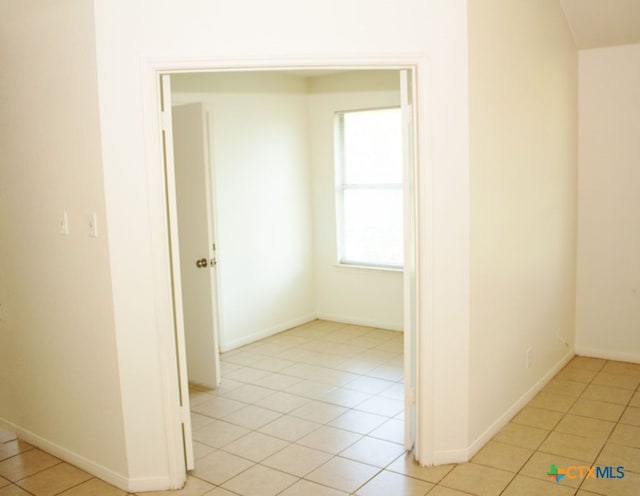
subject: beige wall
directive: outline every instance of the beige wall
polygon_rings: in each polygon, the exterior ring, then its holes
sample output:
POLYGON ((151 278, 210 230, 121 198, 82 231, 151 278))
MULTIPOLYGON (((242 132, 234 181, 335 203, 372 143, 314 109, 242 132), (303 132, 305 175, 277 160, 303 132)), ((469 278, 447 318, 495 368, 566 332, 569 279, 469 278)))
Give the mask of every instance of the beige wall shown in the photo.
POLYGON ((403 272, 351 268, 337 265, 337 256, 335 190, 334 117, 336 111, 399 106, 399 71, 354 71, 310 79, 309 116, 310 154, 313 182, 316 309, 318 314, 322 318, 378 327, 399 330, 403 329, 403 272))
POLYGON ((0 57, 3 66, 0 72, 0 127, 0 211, 2 215, 0 230, 0 307, 3 316, 0 331, 0 421, 18 432, 21 437, 105 478, 124 483, 128 475, 116 347, 103 183, 97 92, 95 41, 92 2, 72 0, 48 2, 30 1, 2 2, 0 57), (59 212, 67 210, 70 232, 68 236, 57 235, 59 212), (88 237, 88 212, 97 212, 99 238, 88 237))
POLYGON ((216 222, 219 289, 221 350, 226 351, 311 320, 315 317, 310 170, 309 166, 307 82, 303 78, 270 72, 252 73, 218 73, 172 75, 173 102, 203 102, 209 105, 211 117, 210 143, 215 185, 213 199, 216 222))
POLYGON ((369 71, 365 70, 311 77, 298 73, 292 75, 275 72, 215 73, 180 74, 172 76, 173 103, 204 102, 212 105, 212 157, 215 177, 220 289, 221 344, 224 351, 314 318, 321 318, 396 330, 403 329, 403 272, 343 267, 337 266, 334 160, 334 116, 336 111, 399 106, 399 71, 369 71))
POLYGON ((469 2, 471 251, 470 420, 470 444, 473 451, 510 417, 568 356, 573 349, 576 228, 577 53, 559 2, 551 0, 525 2, 508 0, 473 0, 469 2), (534 351, 531 368, 526 368, 526 352, 531 346, 534 351), (567 347, 558 342, 558 335, 568 343, 567 347))
POLYGON ((580 51, 580 109, 578 262, 576 324, 576 353, 620 360, 640 362, 640 50, 640 44, 580 51))

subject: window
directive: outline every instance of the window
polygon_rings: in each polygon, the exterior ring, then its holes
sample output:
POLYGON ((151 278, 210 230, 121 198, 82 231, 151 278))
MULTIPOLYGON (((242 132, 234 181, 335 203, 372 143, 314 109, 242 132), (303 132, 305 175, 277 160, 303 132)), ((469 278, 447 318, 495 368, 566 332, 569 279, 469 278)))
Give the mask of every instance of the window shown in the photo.
POLYGON ((338 245, 338 259, 340 264, 386 268, 403 268, 403 188, 402 181, 403 171, 401 113, 399 108, 383 109, 342 112, 336 114, 336 189, 338 245))

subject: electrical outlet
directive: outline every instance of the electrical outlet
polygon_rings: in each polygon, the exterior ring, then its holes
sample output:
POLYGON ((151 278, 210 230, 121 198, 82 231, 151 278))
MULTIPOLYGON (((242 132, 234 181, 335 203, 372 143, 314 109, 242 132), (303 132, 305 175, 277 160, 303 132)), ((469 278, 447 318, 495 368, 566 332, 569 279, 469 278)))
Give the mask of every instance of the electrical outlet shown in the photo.
POLYGON ((531 367, 533 363, 533 347, 529 347, 526 351, 526 368, 531 368, 531 367))

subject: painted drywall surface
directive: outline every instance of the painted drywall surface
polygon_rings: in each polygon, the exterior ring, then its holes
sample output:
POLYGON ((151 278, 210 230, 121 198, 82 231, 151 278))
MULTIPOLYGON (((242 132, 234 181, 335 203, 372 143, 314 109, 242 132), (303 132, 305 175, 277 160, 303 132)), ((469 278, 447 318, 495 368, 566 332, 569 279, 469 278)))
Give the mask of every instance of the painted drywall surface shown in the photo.
POLYGON ((304 78, 274 73, 229 73, 223 74, 178 75, 171 78, 176 102, 200 101, 209 105, 211 116, 211 152, 215 181, 214 208, 216 219, 217 251, 220 291, 220 319, 221 347, 223 351, 239 346, 313 318, 315 314, 314 293, 310 172, 308 164, 307 99, 307 84, 304 78))
POLYGON ((336 237, 333 135, 335 110, 399 106, 399 76, 397 71, 354 71, 337 75, 308 78, 270 72, 249 73, 187 74, 174 76, 172 89, 175 103, 201 101, 210 104, 212 113, 212 156, 215 172, 221 305, 221 334, 223 349, 229 349, 313 316, 402 330, 402 272, 336 267, 336 237), (247 301, 260 303, 247 312, 247 301), (312 228, 315 242, 311 247, 312 228))
POLYGON ((471 444, 506 418, 505 414, 560 362, 573 345, 575 282, 577 125, 577 53, 560 5, 555 1, 518 2, 497 0, 469 2, 471 230, 470 440, 471 444), (533 347, 533 361, 530 368, 526 368, 526 349, 533 347), (568 347, 558 343, 557 333, 570 343, 568 347))
POLYGON ((421 427, 426 462, 433 461, 433 453, 442 453, 441 460, 467 445, 467 426, 468 270, 468 224, 467 59, 466 1, 403 0, 398 2, 359 0, 347 3, 336 0, 310 3, 286 0, 265 3, 241 1, 201 2, 193 0, 158 4, 152 1, 96 0, 96 33, 104 172, 115 317, 127 433, 130 477, 144 479, 167 473, 166 464, 171 456, 160 414, 166 397, 162 395, 164 380, 160 348, 171 322, 167 310, 171 295, 166 279, 166 235, 163 230, 161 167, 155 140, 156 116, 150 114, 157 96, 148 63, 153 60, 209 60, 220 65, 223 60, 232 65, 246 59, 275 64, 291 58, 379 60, 410 55, 424 58, 419 75, 419 148, 424 169, 419 179, 422 198, 420 224, 428 252, 422 254, 421 278, 422 342, 423 351, 434 350, 434 362, 420 364, 424 379, 421 392, 431 417, 421 427))
POLYGON ((5 324, 0 334, 0 418, 26 439, 92 471, 124 481, 128 475, 115 338, 101 162, 93 14, 92 3, 63 0, 53 4, 34 1, 3 2, 0 29, 2 34, 0 90, 11 98, 0 98, 1 128, 0 209, 2 213, 0 302, 4 307, 5 324), (59 214, 68 212, 69 236, 57 235, 59 214), (88 235, 88 212, 97 213, 98 238, 88 235))
POLYGON ((640 362, 640 238, 640 139, 640 44, 580 51, 579 60, 579 100, 580 122, 578 209, 578 259, 576 315, 576 353, 640 362))
POLYGON ((315 270, 316 286, 316 308, 319 315, 327 318, 398 330, 403 329, 403 272, 350 268, 337 265, 336 214, 335 201, 334 118, 337 111, 390 107, 399 105, 399 71, 367 71, 355 72, 325 76, 310 79, 309 125, 310 129, 310 157, 313 177, 315 270))

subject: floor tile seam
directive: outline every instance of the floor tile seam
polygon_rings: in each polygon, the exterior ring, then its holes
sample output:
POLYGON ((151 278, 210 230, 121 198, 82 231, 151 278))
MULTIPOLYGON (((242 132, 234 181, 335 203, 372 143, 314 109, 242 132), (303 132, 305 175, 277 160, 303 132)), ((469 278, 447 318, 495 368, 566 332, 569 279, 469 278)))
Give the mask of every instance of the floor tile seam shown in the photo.
MULTIPOLYGON (((629 405, 630 407, 630 402, 633 397, 633 393, 631 396, 629 400, 627 400, 627 403, 622 403, 611 401, 606 401, 606 400, 590 398, 584 397, 584 391, 583 394, 577 399, 584 399, 582 400, 597 402, 604 403, 612 405, 622 406, 626 409, 629 405)), ((623 389, 617 388, 620 390, 625 390, 623 389)))
MULTIPOLYGON (((568 413, 568 409, 567 412, 557 412, 562 413, 561 417, 553 428, 554 429, 542 429, 537 427, 533 427, 539 430, 547 431, 547 434, 541 442, 534 448, 534 452, 540 451, 540 447, 547 441, 551 434, 551 433, 555 432, 555 429, 559 423, 563 420, 568 413)), ((577 400, 577 397, 569 408, 570 409, 574 405, 577 400)), ((523 447, 521 446, 510 443, 504 443, 507 444, 511 444, 519 447, 523 447)), ((492 441, 495 437, 495 434, 491 439, 492 441)), ((525 405, 525 407, 530 404, 530 402, 525 405)), ((512 420, 508 423, 513 423, 512 420)), ((518 413, 523 410, 521 409, 518 413)), ((520 425, 519 423, 515 425, 520 425)), ((527 426, 532 427, 534 426, 527 426)))
MULTIPOLYGON (((518 472, 516 475, 516 477, 518 476, 526 478, 532 481, 541 481, 548 484, 555 484, 549 480, 537 478, 518 472)), ((570 489, 574 489, 574 496, 579 490, 580 489, 567 486, 560 486, 562 487, 566 487, 570 489)), ((512 481, 500 492, 501 496, 509 487, 509 485, 514 481, 512 481)))
MULTIPOLYGON (((350 358, 351 359, 355 360, 363 358, 363 356, 373 351, 377 351, 381 353, 388 353, 396 356, 381 361, 380 364, 385 363, 398 358, 398 355, 402 355, 404 351, 391 351, 386 349, 380 345, 378 346, 368 347, 355 345, 344 342, 339 344, 351 346, 355 348, 361 348, 358 352, 353 353, 350 358)), ((300 352, 314 351, 311 349, 295 346, 287 351, 292 351, 296 349, 300 352)), ((326 352, 320 352, 322 353, 326 353, 332 356, 343 356, 343 355, 334 353, 326 352)))
MULTIPOLYGON (((570 412, 576 405, 579 400, 584 398, 582 397, 587 388, 591 385, 596 385, 592 383, 596 376, 594 376, 587 384, 581 393, 576 397, 574 401, 567 411, 554 427, 552 432, 555 432, 558 425, 567 415, 572 415, 579 416, 583 418, 592 418, 596 420, 604 420, 602 419, 598 419, 593 417, 589 417, 570 412)), ((573 434, 581 437, 589 439, 593 439, 586 436, 582 436, 578 434, 573 434)), ((615 425, 610 432, 608 438, 615 429, 615 425)), ((572 434, 570 433, 564 433, 565 434, 572 434)), ((562 431, 556 431, 562 433, 562 431)), ((608 363, 608 361, 604 364, 608 363)))
POLYGON ((27 450, 21 451, 13 455, 11 455, 5 458, 1 458, 0 461, 0 463, 2 463, 6 461, 15 456, 18 456, 26 453, 35 449, 37 449, 35 446, 31 445, 30 446, 27 450))
MULTIPOLYGON (((622 444, 619 442, 609 440, 604 444, 610 444, 618 447, 629 448, 631 448, 640 451, 640 447, 622 444)), ((622 424, 625 425, 627 424, 622 424)))
MULTIPOLYGON (((425 496, 429 496, 429 493, 433 491, 438 487, 442 487, 448 489, 453 489, 447 486, 444 486, 439 483, 434 485, 425 496)), ((478 496, 477 494, 471 493, 465 490, 459 489, 455 489, 453 490, 455 490, 469 496, 478 496)))
MULTIPOLYGON (((54 467, 66 462, 55 457, 59 461, 54 464, 30 474, 25 477, 23 477, 14 481, 9 480, 6 476, 2 476, 8 480, 15 485, 18 485, 18 482, 24 481, 26 479, 41 473, 54 467)), ((47 455, 52 456, 38 448, 34 448, 47 455)), ((19 456, 24 453, 21 453, 13 456, 19 456)), ((6 461, 10 459, 5 460, 6 461)))
POLYGON ((542 454, 553 456, 558 456, 558 457, 574 459, 574 460, 585 464, 590 466, 594 463, 597 458, 597 456, 595 457, 593 461, 581 460, 577 458, 565 455, 562 455, 541 449, 535 450, 542 454))
POLYGON ((631 379, 640 381, 640 375, 637 373, 633 373, 617 372, 605 371, 604 369, 600 371, 594 376, 594 380, 599 374, 603 373, 615 376, 620 377, 630 378, 631 379))
POLYGON ((36 496, 35 494, 27 490, 21 486, 16 483, 11 483, 10 485, 4 486, 0 489, 1 490, 3 490, 8 487, 12 486, 24 491, 28 494, 32 496, 36 496))
MULTIPOLYGON (((224 450, 229 446, 239 440, 253 433, 261 434, 288 443, 287 445, 275 452, 269 455, 262 460, 258 462, 249 459, 247 460, 252 461, 255 463, 260 463, 270 457, 294 445, 300 447, 310 449, 333 456, 337 456, 337 454, 332 452, 328 452, 318 448, 304 445, 298 442, 304 438, 325 426, 330 427, 347 432, 360 435, 361 438, 367 436, 361 434, 331 426, 325 424, 321 424, 316 428, 306 433, 301 437, 293 441, 278 437, 274 435, 265 433, 260 431, 263 426, 257 429, 253 430, 242 436, 232 441, 217 449, 226 453, 243 458, 243 456, 224 450)), ((354 444, 362 439, 359 439, 352 444, 354 444)))
MULTIPOLYGON (((213 420, 233 425, 239 427, 243 427, 252 430, 256 430, 263 427, 276 420, 277 420, 283 416, 288 415, 288 413, 283 413, 276 410, 271 409, 257 405, 253 404, 248 404, 245 406, 253 406, 267 410, 274 413, 278 413, 279 416, 262 425, 255 429, 242 424, 231 422, 226 418, 235 415, 242 409, 247 407, 242 407, 239 409, 229 413, 223 417, 213 417, 213 416, 196 412, 199 415, 204 416, 213 420)), ((210 423, 198 429, 194 429, 194 433, 195 432, 199 431, 211 425, 210 423)))
MULTIPOLYGON (((71 490, 89 481, 90 480, 95 478, 95 477, 87 472, 84 472, 90 477, 78 483, 68 487, 63 490, 52 495, 53 496, 58 496, 62 494, 67 491, 71 490)), ((78 468, 78 470, 83 470, 76 467, 72 464, 73 467, 78 468)))
MULTIPOLYGON (((457 491, 461 491, 463 490, 457 488, 450 485, 444 484, 446 477, 445 477, 437 484, 445 488, 452 489, 457 491)), ((505 486, 500 492, 499 494, 500 496, 513 481, 517 475, 517 473, 514 473, 513 476, 505 486)), ((513 472, 506 471, 499 469, 494 468, 496 467, 488 467, 493 469, 502 471, 504 472, 511 473, 513 472)), ((468 464, 473 462, 467 462, 458 465, 463 465, 468 464)), ((480 496, 479 494, 473 493, 468 493, 476 496, 480 496)), ((451 472, 450 470, 449 475, 451 472)), ((467 491, 462 491, 465 492, 467 491)))
MULTIPOLYGON (((527 402, 527 405, 518 411, 518 412, 512 419, 509 423, 514 423, 518 425, 523 425, 534 428, 542 430, 549 431, 553 432, 556 428, 569 412, 569 410, 566 412, 559 412, 555 410, 551 410, 540 408, 546 411, 552 411, 556 413, 560 413, 561 415, 559 419, 555 422, 553 426, 549 429, 545 427, 541 427, 528 424, 524 424, 516 422, 514 422, 515 417, 525 409, 529 405, 527 402)), ((536 406, 531 408, 537 408, 536 406)))
POLYGON ((241 494, 223 486, 233 479, 238 477, 252 469, 258 466, 266 469, 275 471, 290 477, 295 477, 296 479, 294 482, 288 485, 283 489, 275 494, 280 494, 289 488, 300 480, 301 480, 301 477, 294 475, 292 475, 276 468, 269 467, 260 463, 253 463, 255 464, 238 473, 216 486, 220 488, 234 493, 235 494, 241 494))
MULTIPOLYGON (((220 484, 216 484, 209 481, 203 476, 198 476, 193 470, 189 475, 207 483, 214 485, 214 487, 221 487, 229 481, 234 478, 246 472, 255 466, 260 464, 256 462, 251 462, 252 464, 239 472, 223 480, 220 484)), ((197 470, 197 466, 196 468, 195 470, 197 470)))
MULTIPOLYGON (((226 480, 221 484, 216 484, 209 481, 202 476, 200 476, 192 470, 187 472, 188 477, 194 478, 200 481, 213 486, 213 487, 207 491, 209 492, 212 490, 217 488, 221 488, 223 483, 225 483, 232 478, 236 476, 235 475, 226 480)), ((145 493, 133 493, 137 496, 145 496, 145 493)), ((254 461, 254 465, 258 465, 255 463, 254 461)))
POLYGON ((355 458, 352 458, 343 454, 343 453, 359 442, 362 440, 362 438, 351 445, 335 455, 333 456, 340 458, 364 464, 372 467, 377 468, 384 470, 387 470, 390 465, 396 462, 398 458, 405 456, 408 453, 405 449, 401 454, 394 458, 389 462, 382 466, 372 464, 372 463, 355 458))
MULTIPOLYGON (((573 365, 574 368, 581 370, 598 373, 601 372, 604 367, 604 365, 600 368, 596 370, 578 365, 573 365)), ((580 355, 575 355, 575 357, 580 357, 580 355)), ((566 365, 568 366, 571 364, 570 363, 566 365)))
MULTIPOLYGON (((309 377, 300 375, 296 375, 291 373, 286 373, 286 368, 278 371, 267 371, 247 366, 244 367, 261 372, 268 372, 277 373, 288 377, 292 377, 300 380, 299 382, 306 380, 323 384, 334 385, 333 383, 330 383, 319 381, 314 377, 309 377)), ((255 385, 254 381, 250 381, 235 379, 231 379, 241 383, 255 385)), ((327 368, 332 371, 335 371, 345 373, 345 371, 338 369, 334 369, 327 367, 322 368, 327 368)), ((258 386, 262 387, 269 388, 267 386, 258 386)), ((347 384, 351 382, 353 381, 348 381, 347 384)), ((298 363, 304 363, 303 361, 298 363)), ((359 375, 358 373, 354 375, 359 375)), ((356 378, 352 380, 357 380, 356 378)))
MULTIPOLYGON (((380 468, 369 465, 368 466, 378 469, 376 473, 375 473, 368 479, 363 483, 357 487, 354 491, 350 492, 344 490, 335 486, 331 486, 309 479, 303 478, 303 480, 317 484, 327 487, 331 489, 335 489, 339 491, 346 492, 349 494, 355 494, 367 484, 385 470, 380 468)), ((313 472, 319 469, 330 462, 334 458, 338 458, 337 454, 334 457, 315 469, 314 471, 310 472, 307 476, 313 472)), ((352 459, 348 461, 353 461, 352 459)))
POLYGON ((613 420, 594 416, 592 416, 580 413, 574 412, 569 411, 568 414, 578 417, 585 418, 602 421, 605 422, 609 422, 613 423, 617 425, 619 423, 621 416, 622 418, 622 412, 617 420, 613 420))
MULTIPOLYGON (((346 364, 346 363, 352 359, 345 360, 344 360, 338 364, 332 365, 334 366, 328 365, 317 365, 311 364, 317 367, 324 368, 328 369, 335 372, 343 373, 347 373, 357 375, 362 375, 362 374, 351 372, 346 371, 339 367, 346 364)), ((372 366, 372 370, 388 362, 389 361, 384 361, 372 366)), ((296 362, 297 364, 306 365, 310 364, 306 361, 302 361, 300 362, 296 362)), ((352 358, 355 359, 360 355, 357 355, 352 358)))
MULTIPOLYGON (((547 431, 547 435, 544 438, 534 449, 534 455, 537 452, 546 453, 540 449, 542 446, 549 438, 553 432, 557 432, 555 430, 558 424, 565 418, 568 413, 567 412, 563 412, 561 417, 556 424, 553 429, 549 430, 545 429, 539 429, 542 430, 547 431)), ((577 400, 577 399, 572 403, 572 407, 574 405, 577 400)), ((532 457, 533 455, 533 454, 531 455, 532 457)), ((527 463, 529 461, 528 459, 527 463)))
MULTIPOLYGON (((360 437, 348 445, 337 453, 326 451, 322 449, 317 447, 313 447, 298 443, 304 438, 308 436, 313 433, 312 432, 293 442, 293 444, 304 447, 312 449, 326 453, 332 455, 332 457, 338 457, 340 453, 351 447, 362 439, 367 436, 358 433, 354 433, 350 431, 345 431, 352 434, 356 434, 360 437)), ((338 428, 332 427, 336 429, 343 430, 338 428)), ((320 429, 316 429, 314 432, 320 429)))
MULTIPOLYGON (((640 371, 631 370, 629 371, 605 371, 604 368, 599 372, 604 372, 609 374, 618 375, 629 377, 631 377, 635 379, 640 379, 640 371)), ((622 363, 634 364, 637 365, 636 363, 632 362, 621 362, 622 363)), ((620 362, 610 361, 612 363, 620 363, 620 362)))
MULTIPOLYGON (((538 449, 526 448, 521 447, 523 446, 516 446, 523 449, 529 449, 533 452, 526 458, 526 460, 520 467, 516 472, 516 474, 520 473, 538 451, 538 449)), ((472 462, 471 458, 468 463, 476 463, 476 464, 488 466, 492 468, 496 468, 510 472, 509 470, 498 468, 500 467, 495 467, 477 462, 472 462)), ((502 441, 496 441, 495 442, 509 446, 514 446, 509 444, 502 441)), ((493 438, 489 441, 489 442, 493 441, 493 438)), ((486 446, 488 444, 488 443, 484 445, 486 446)), ((479 453, 480 449, 478 452, 479 453)))
MULTIPOLYGON (((502 495, 507 489, 515 480, 518 476, 519 472, 515 472, 507 484, 500 490, 499 495, 502 495)), ((512 473, 509 471, 504 471, 510 473, 512 473)))
MULTIPOLYGON (((302 477, 297 476, 299 480, 296 483, 302 480, 306 482, 308 482, 319 485, 326 488, 339 491, 344 493, 346 492, 342 489, 338 489, 332 486, 319 482, 310 480, 305 478, 307 474, 308 475, 322 466, 321 464, 320 466, 315 469, 312 470, 306 474, 302 477)), ((282 490, 281 492, 277 493, 278 496, 293 486, 288 486, 288 487, 282 490)), ((353 493, 348 493, 348 492, 345 494, 355 494, 355 492, 353 493)))
POLYGON ((624 467, 625 475, 628 472, 633 474, 636 475, 640 476, 640 469, 638 470, 633 470, 626 468, 626 466, 624 467))
MULTIPOLYGON (((602 453, 604 449, 609 442, 612 435, 616 428, 619 424, 619 422, 616 422, 614 426, 611 430, 602 444, 602 445, 598 451, 592 462, 588 462, 588 463, 590 467, 596 466, 596 463, 598 459, 602 453)), ((584 484, 584 479, 583 479, 578 488, 582 487, 583 482, 584 484)), ((586 438, 589 439, 594 439, 592 438, 586 438)), ((582 437, 584 436, 580 436, 578 437, 582 437)))
POLYGON ((432 484, 437 485, 459 464, 454 463, 441 478, 438 482, 434 482, 416 477, 412 475, 389 468, 392 465, 402 458, 412 451, 406 451, 401 454, 386 466, 385 466, 383 470, 395 473, 409 478, 415 480, 425 482, 432 484))

